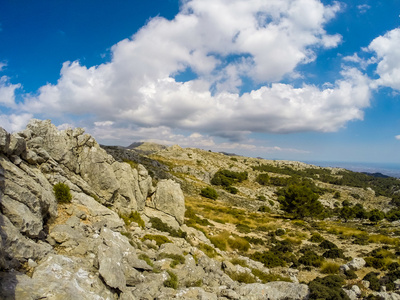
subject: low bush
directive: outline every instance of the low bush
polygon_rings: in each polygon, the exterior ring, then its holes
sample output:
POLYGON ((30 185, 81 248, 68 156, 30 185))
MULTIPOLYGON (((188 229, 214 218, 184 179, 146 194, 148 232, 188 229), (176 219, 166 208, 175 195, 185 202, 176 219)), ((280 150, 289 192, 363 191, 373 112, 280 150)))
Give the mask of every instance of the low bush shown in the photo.
POLYGON ((198 247, 198 249, 204 252, 208 257, 213 258, 217 256, 217 252, 216 251, 213 247, 203 243, 199 243, 197 247, 198 247))
POLYGON ((173 271, 167 270, 167 272, 170 278, 164 281, 163 284, 165 287, 174 288, 172 289, 177 289, 178 287, 178 279, 177 275, 172 272, 173 271))
POLYGON ((253 268, 252 270, 252 274, 257 277, 264 283, 266 283, 276 281, 282 281, 291 282, 290 278, 275 274, 262 272, 262 271, 253 268))
POLYGON ((128 226, 133 222, 137 223, 142 229, 145 227, 145 223, 141 217, 140 213, 136 211, 135 212, 131 212, 128 216, 121 215, 120 217, 121 217, 127 226, 128 226))
POLYGON ((270 213, 271 211, 270 207, 263 205, 259 207, 258 211, 261 212, 265 212, 270 213))
POLYGON ((254 283, 256 282, 256 278, 250 273, 244 272, 227 272, 227 274, 232 280, 237 281, 241 283, 245 283, 247 284, 254 283))
POLYGON ((324 238, 318 233, 313 233, 309 240, 310 241, 314 243, 320 243, 324 241, 324 238))
POLYGON ((342 250, 338 248, 333 248, 335 249, 330 249, 324 253, 323 252, 323 257, 333 259, 340 258, 344 259, 345 257, 342 250))
POLYGON ((335 263, 331 262, 327 262, 323 264, 321 268, 321 273, 326 274, 338 274, 339 272, 339 265, 335 263))
POLYGON ((284 229, 280 228, 276 230, 275 233, 276 236, 280 236, 284 235, 286 231, 284 229))
POLYGON ((250 236, 244 236, 244 240, 245 239, 250 243, 254 245, 263 245, 265 244, 263 239, 259 238, 257 238, 250 236))
POLYGON ((345 278, 350 280, 353 279, 357 279, 358 277, 354 270, 350 269, 349 270, 345 270, 344 273, 344 275, 347 277, 345 278))
POLYGON ((214 189, 210 187, 206 187, 201 190, 200 195, 206 198, 213 199, 211 200, 216 200, 218 198, 218 194, 215 189, 214 189))
POLYGON ((259 174, 256 179, 256 182, 263 186, 268 185, 269 181, 269 175, 266 173, 261 173, 263 174, 259 174))
POLYGON ((313 300, 351 300, 347 295, 342 288, 342 286, 344 283, 344 279, 337 275, 328 275, 328 276, 321 278, 318 277, 309 283, 309 287, 310 291, 308 299, 313 300))
POLYGON ((252 230, 252 228, 245 224, 237 224, 235 225, 236 229, 237 230, 242 233, 250 233, 252 230))
POLYGON ((158 231, 168 232, 172 237, 185 238, 187 237, 187 233, 182 231, 181 229, 176 230, 167 224, 161 221, 161 219, 154 217, 150 218, 150 220, 152 224, 152 227, 155 229, 160 230, 158 231))
POLYGON ((167 258, 173 259, 170 265, 172 269, 173 268, 177 265, 180 264, 184 264, 185 262, 185 258, 181 255, 169 253, 161 253, 159 256, 160 259, 167 258))
POLYGON ((153 267, 153 262, 146 254, 142 253, 137 257, 140 259, 145 261, 149 266, 153 267))
POLYGON ((334 243, 327 240, 325 240, 323 241, 318 245, 323 249, 334 249, 338 248, 334 243))
POLYGON ((370 285, 369 288, 374 291, 380 291, 381 285, 378 278, 379 273, 375 272, 370 272, 364 276, 363 280, 369 281, 370 285))
POLYGON ((226 251, 227 249, 227 241, 226 237, 219 235, 217 236, 209 237, 210 242, 217 248, 223 251, 226 251))
POLYGON ((143 236, 141 240, 143 241, 148 240, 154 240, 156 242, 157 246, 161 246, 163 244, 168 243, 172 243, 171 239, 170 241, 166 236, 161 235, 157 235, 145 234, 147 235, 143 236))
POLYGON ((310 250, 306 250, 303 255, 303 256, 300 257, 298 261, 299 263, 304 265, 305 266, 309 266, 320 267, 324 259, 314 252, 315 251, 310 250))
POLYGON ((228 244, 232 250, 236 250, 244 252, 246 252, 249 250, 250 246, 249 242, 245 239, 241 237, 237 236, 237 237, 230 238, 226 241, 228 241, 228 244))
POLYGON ((231 186, 224 187, 225 190, 232 194, 236 194, 240 191, 238 189, 232 186, 231 186))
POLYGON ((58 183, 53 186, 53 190, 55 195, 55 197, 58 203, 70 203, 72 199, 72 195, 71 195, 69 186, 64 183, 60 183, 62 182, 58 183))

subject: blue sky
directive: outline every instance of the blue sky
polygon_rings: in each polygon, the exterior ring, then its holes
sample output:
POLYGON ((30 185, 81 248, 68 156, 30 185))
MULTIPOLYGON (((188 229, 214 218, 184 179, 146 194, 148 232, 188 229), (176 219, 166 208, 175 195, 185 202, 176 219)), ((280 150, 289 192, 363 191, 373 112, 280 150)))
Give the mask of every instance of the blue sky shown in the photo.
POLYGON ((400 163, 400 3, 396 0, 375 1, 261 0, 229 0, 70 1, 30 1, 2 0, 0 6, 0 125, 9 131, 22 130, 31 118, 49 119, 61 129, 69 127, 83 127, 102 144, 127 145, 134 141, 148 141, 236 153, 248 156, 308 161, 343 161, 400 163))

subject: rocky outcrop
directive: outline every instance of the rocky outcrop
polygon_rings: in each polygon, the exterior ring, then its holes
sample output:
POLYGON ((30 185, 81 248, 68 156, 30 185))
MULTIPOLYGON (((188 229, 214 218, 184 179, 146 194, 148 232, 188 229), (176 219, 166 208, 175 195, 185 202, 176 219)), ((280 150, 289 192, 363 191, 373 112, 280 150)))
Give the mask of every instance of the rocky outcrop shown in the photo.
POLYGON ((179 184, 171 180, 161 180, 157 185, 155 192, 151 199, 151 201, 147 206, 153 207, 158 210, 162 211, 172 216, 182 225, 184 220, 184 214, 185 210, 184 201, 184 196, 179 184))

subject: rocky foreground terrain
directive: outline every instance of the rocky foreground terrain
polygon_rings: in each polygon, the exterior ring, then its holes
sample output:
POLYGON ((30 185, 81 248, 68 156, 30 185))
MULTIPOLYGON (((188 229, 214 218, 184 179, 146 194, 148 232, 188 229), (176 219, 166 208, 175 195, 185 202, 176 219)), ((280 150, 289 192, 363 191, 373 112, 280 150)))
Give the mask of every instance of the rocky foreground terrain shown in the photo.
POLYGON ((81 129, 58 130, 50 121, 32 120, 24 131, 12 134, 0 129, 0 299, 311 299, 399 299, 399 224, 392 218, 369 219, 347 215, 345 207, 363 206, 371 217, 373 209, 388 213, 393 207, 393 199, 370 188, 335 184, 321 178, 327 174, 339 179, 343 170, 325 169, 294 162, 279 162, 233 156, 196 149, 183 149, 178 146, 164 147, 138 144, 129 149, 118 147, 103 147, 81 129), (320 202, 329 214, 316 218, 311 215, 299 217, 282 210, 279 195, 280 184, 292 175, 277 172, 279 168, 298 172, 309 170, 323 170, 310 180, 320 189, 320 202), (215 176, 221 169, 246 174, 246 178, 229 185, 213 184, 215 176), (69 189, 67 200, 58 197, 56 187, 60 185, 69 189), (272 166, 266 182, 259 181, 265 164, 272 166), (207 188, 216 191, 215 198, 206 193, 207 188))

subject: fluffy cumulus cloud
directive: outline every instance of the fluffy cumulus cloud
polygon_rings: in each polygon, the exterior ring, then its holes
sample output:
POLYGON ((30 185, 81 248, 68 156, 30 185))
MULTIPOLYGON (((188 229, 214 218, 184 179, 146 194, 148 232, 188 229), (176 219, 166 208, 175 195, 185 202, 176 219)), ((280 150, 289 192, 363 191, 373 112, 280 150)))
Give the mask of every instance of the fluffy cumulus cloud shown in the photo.
MULTIPOLYGON (((341 41, 341 35, 328 35, 323 26, 341 10, 338 3, 326 7, 318 0, 265 1, 261 0, 192 0, 183 2, 180 13, 171 21, 160 17, 152 19, 132 37, 121 41, 111 48, 112 58, 110 62, 89 68, 76 62, 64 62, 57 85, 49 84, 40 88, 36 96, 26 97, 24 104, 18 104, 18 109, 43 117, 72 116, 92 116, 89 126, 93 132, 109 138, 126 137, 132 140, 134 135, 153 138, 211 145, 215 136, 226 138, 235 143, 241 143, 250 132, 264 132, 283 133, 305 131, 317 131, 326 132, 338 130, 351 120, 363 119, 363 109, 369 105, 370 91, 368 78, 355 69, 343 70, 343 78, 328 86, 320 87, 305 84, 299 87, 278 82, 283 79, 297 77, 297 66, 316 60, 316 49, 336 47, 341 41), (242 93, 245 80, 255 83, 258 88, 250 92, 242 93), (190 72, 195 79, 177 81, 178 76, 190 72), (175 134, 174 130, 199 133, 185 137, 175 134)), ((389 67, 381 67, 382 72, 390 72, 389 67)), ((0 100, 5 105, 12 105, 8 100, 0 100)), ((10 89, 18 87, 2 84, 10 89)))
POLYGON ((400 135, 396 135, 398 136, 395 136, 395 139, 400 140, 400 135))
POLYGON ((29 121, 29 120, 33 118, 33 115, 28 113, 25 113, 21 114, 0 114, 0 126, 9 132, 14 132, 19 131, 25 128, 29 121))
POLYGON ((376 72, 379 76, 379 79, 375 82, 379 85, 389 87, 400 91, 400 28, 397 28, 388 32, 384 35, 376 38, 369 44, 368 50, 375 52, 378 62, 376 72))

